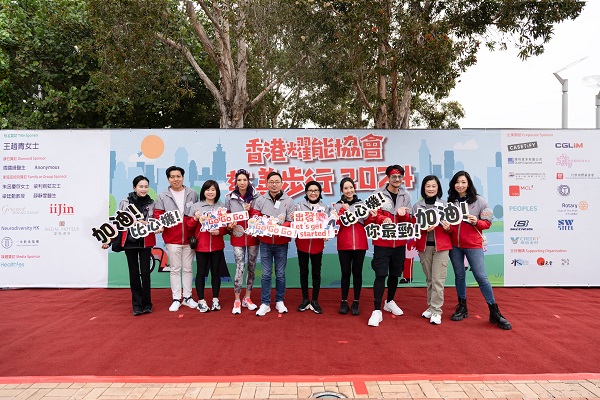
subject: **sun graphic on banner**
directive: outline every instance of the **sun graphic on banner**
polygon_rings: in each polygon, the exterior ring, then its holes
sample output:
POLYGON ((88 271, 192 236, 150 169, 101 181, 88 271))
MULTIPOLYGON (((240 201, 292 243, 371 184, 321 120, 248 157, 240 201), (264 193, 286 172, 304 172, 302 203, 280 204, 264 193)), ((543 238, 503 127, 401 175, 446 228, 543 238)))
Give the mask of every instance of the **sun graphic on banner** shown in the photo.
POLYGON ((160 157, 164 150, 164 143, 162 139, 158 136, 154 135, 148 135, 142 140, 141 145, 141 151, 144 156, 150 159, 154 159, 160 157))

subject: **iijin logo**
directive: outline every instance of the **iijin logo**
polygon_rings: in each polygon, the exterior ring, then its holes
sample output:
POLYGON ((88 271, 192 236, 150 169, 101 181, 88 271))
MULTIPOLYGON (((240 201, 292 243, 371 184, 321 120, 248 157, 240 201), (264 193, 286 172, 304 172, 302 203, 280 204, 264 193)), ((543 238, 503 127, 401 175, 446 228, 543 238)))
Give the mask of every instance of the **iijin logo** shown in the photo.
POLYGON ((57 216, 64 215, 74 215, 74 207, 66 204, 50 204, 49 207, 49 213, 52 214, 56 214, 57 216))

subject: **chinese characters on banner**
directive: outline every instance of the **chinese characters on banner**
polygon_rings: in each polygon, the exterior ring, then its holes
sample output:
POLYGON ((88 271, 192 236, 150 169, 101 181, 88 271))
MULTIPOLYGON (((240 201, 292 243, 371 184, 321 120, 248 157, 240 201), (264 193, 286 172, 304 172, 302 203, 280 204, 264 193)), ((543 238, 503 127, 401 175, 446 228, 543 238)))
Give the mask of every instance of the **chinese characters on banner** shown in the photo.
MULTIPOLYGON (((309 163, 346 160, 360 160, 364 162, 375 162, 384 160, 384 145, 386 137, 370 133, 362 137, 351 135, 340 137, 325 137, 319 138, 308 136, 298 136, 295 141, 288 141, 280 136, 266 140, 259 138, 251 138, 245 143, 246 161, 249 166, 257 166, 258 168, 251 178, 258 178, 256 190, 262 193, 267 192, 266 177, 270 172, 277 171, 281 173, 284 183, 282 188, 292 199, 304 193, 304 183, 314 180, 322 184, 322 195, 332 195, 334 191, 334 182, 338 182, 345 177, 349 177, 356 182, 356 191, 375 191, 384 185, 388 181, 385 172, 387 165, 374 165, 354 167, 341 167, 337 169, 329 167, 310 167, 304 168, 293 166, 278 169, 266 166, 267 162, 274 165, 281 164, 289 164, 290 160, 295 160, 309 163)), ((411 165, 404 165, 405 171, 404 184, 407 189, 412 189, 414 184, 413 169, 411 165)), ((235 186, 235 169, 227 173, 229 187, 231 191, 235 186)))

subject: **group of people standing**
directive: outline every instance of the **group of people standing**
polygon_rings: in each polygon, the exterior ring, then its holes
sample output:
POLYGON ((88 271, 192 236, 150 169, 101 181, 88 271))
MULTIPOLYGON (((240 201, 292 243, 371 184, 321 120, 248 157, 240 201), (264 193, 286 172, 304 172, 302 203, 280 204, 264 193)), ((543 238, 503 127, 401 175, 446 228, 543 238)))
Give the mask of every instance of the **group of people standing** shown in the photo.
MULTIPOLYGON (((118 207, 123 210, 133 203, 143 215, 142 223, 149 217, 159 218, 164 212, 177 211, 183 216, 183 223, 160 229, 169 256, 172 299, 169 311, 176 312, 182 305, 198 309, 201 313, 220 310, 220 268, 225 245, 224 236, 229 234, 236 265, 232 314, 240 314, 244 307, 262 317, 271 311, 272 274, 275 270, 275 309, 282 314, 288 312, 284 299, 286 288, 286 268, 290 238, 276 235, 254 237, 245 233, 247 221, 240 221, 208 231, 202 231, 199 220, 203 214, 224 207, 230 212, 248 211, 249 216, 273 216, 281 226, 292 226, 294 211, 313 211, 318 208, 329 214, 332 209, 322 202, 322 187, 318 181, 305 183, 305 197, 297 203, 282 190, 283 178, 277 171, 269 172, 266 180, 268 190, 261 196, 253 187, 248 170, 240 169, 235 173, 235 189, 222 202, 218 182, 211 180, 204 182, 199 194, 183 184, 185 170, 173 165, 166 170, 169 187, 157 196, 155 203, 148 195, 148 179, 140 175, 133 180, 133 191, 118 207), (262 269, 260 305, 254 304, 251 298, 255 275, 255 268, 259 253, 262 269), (205 298, 205 278, 211 272, 212 299, 209 304, 205 298), (194 254, 198 263, 195 283, 198 301, 192 297, 193 265, 194 254), (246 268, 245 293, 241 296, 246 268)), ((445 220, 422 231, 416 245, 427 284, 427 308, 421 315, 437 326, 441 320, 448 260, 452 262, 458 301, 450 320, 459 321, 468 317, 465 258, 489 307, 489 321, 506 330, 513 328, 499 311, 485 269, 482 231, 491 227, 492 213, 485 199, 478 194, 468 173, 464 171, 457 172, 450 181, 447 201, 442 199, 443 193, 439 179, 433 175, 426 176, 421 183, 421 199, 412 207, 410 195, 403 186, 404 170, 400 165, 391 165, 386 170, 387 182, 379 191, 385 200, 381 207, 348 226, 340 224, 336 239, 341 273, 341 295, 340 314, 359 315, 363 265, 368 245, 365 226, 371 224, 393 224, 413 221, 419 208, 424 209, 467 202, 469 211, 468 219, 452 226, 445 220), (353 284, 353 302, 348 301, 351 280, 353 284)), ((396 289, 404 268, 406 240, 375 239, 371 266, 375 273, 373 286, 374 308, 368 322, 368 326, 378 326, 383 320, 382 310, 398 316, 404 313, 395 301, 396 289), (383 299, 387 285, 387 297, 383 299)), ((152 312, 150 293, 150 252, 155 243, 154 232, 142 239, 129 238, 126 231, 122 238, 128 263, 134 316, 152 312)), ((318 300, 320 291, 322 258, 326 238, 296 238, 302 298, 297 311, 310 310, 320 315, 323 311, 318 300), (312 278, 312 292, 309 297, 309 274, 312 278)), ((363 204, 356 194, 356 185, 351 178, 343 178, 340 183, 341 198, 332 206, 339 215, 354 211, 357 204, 363 204)))

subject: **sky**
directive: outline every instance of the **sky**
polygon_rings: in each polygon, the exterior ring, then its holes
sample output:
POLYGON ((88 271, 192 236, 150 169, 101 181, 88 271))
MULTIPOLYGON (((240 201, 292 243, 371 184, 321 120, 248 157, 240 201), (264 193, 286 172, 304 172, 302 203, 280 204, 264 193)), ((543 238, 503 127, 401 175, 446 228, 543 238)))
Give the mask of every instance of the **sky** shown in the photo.
POLYGON ((561 128, 562 90, 561 84, 553 74, 562 68, 585 57, 586 59, 558 73, 564 79, 568 79, 568 128, 580 128, 591 129, 595 128, 596 96, 600 91, 600 11, 600 0, 590 0, 580 15, 575 21, 569 20, 555 26, 554 36, 545 47, 545 51, 542 55, 522 61, 518 58, 516 50, 490 52, 485 49, 479 50, 477 64, 469 69, 461 77, 451 95, 451 99, 460 102, 465 109, 466 117, 459 121, 461 128, 545 128, 550 129, 561 128))

